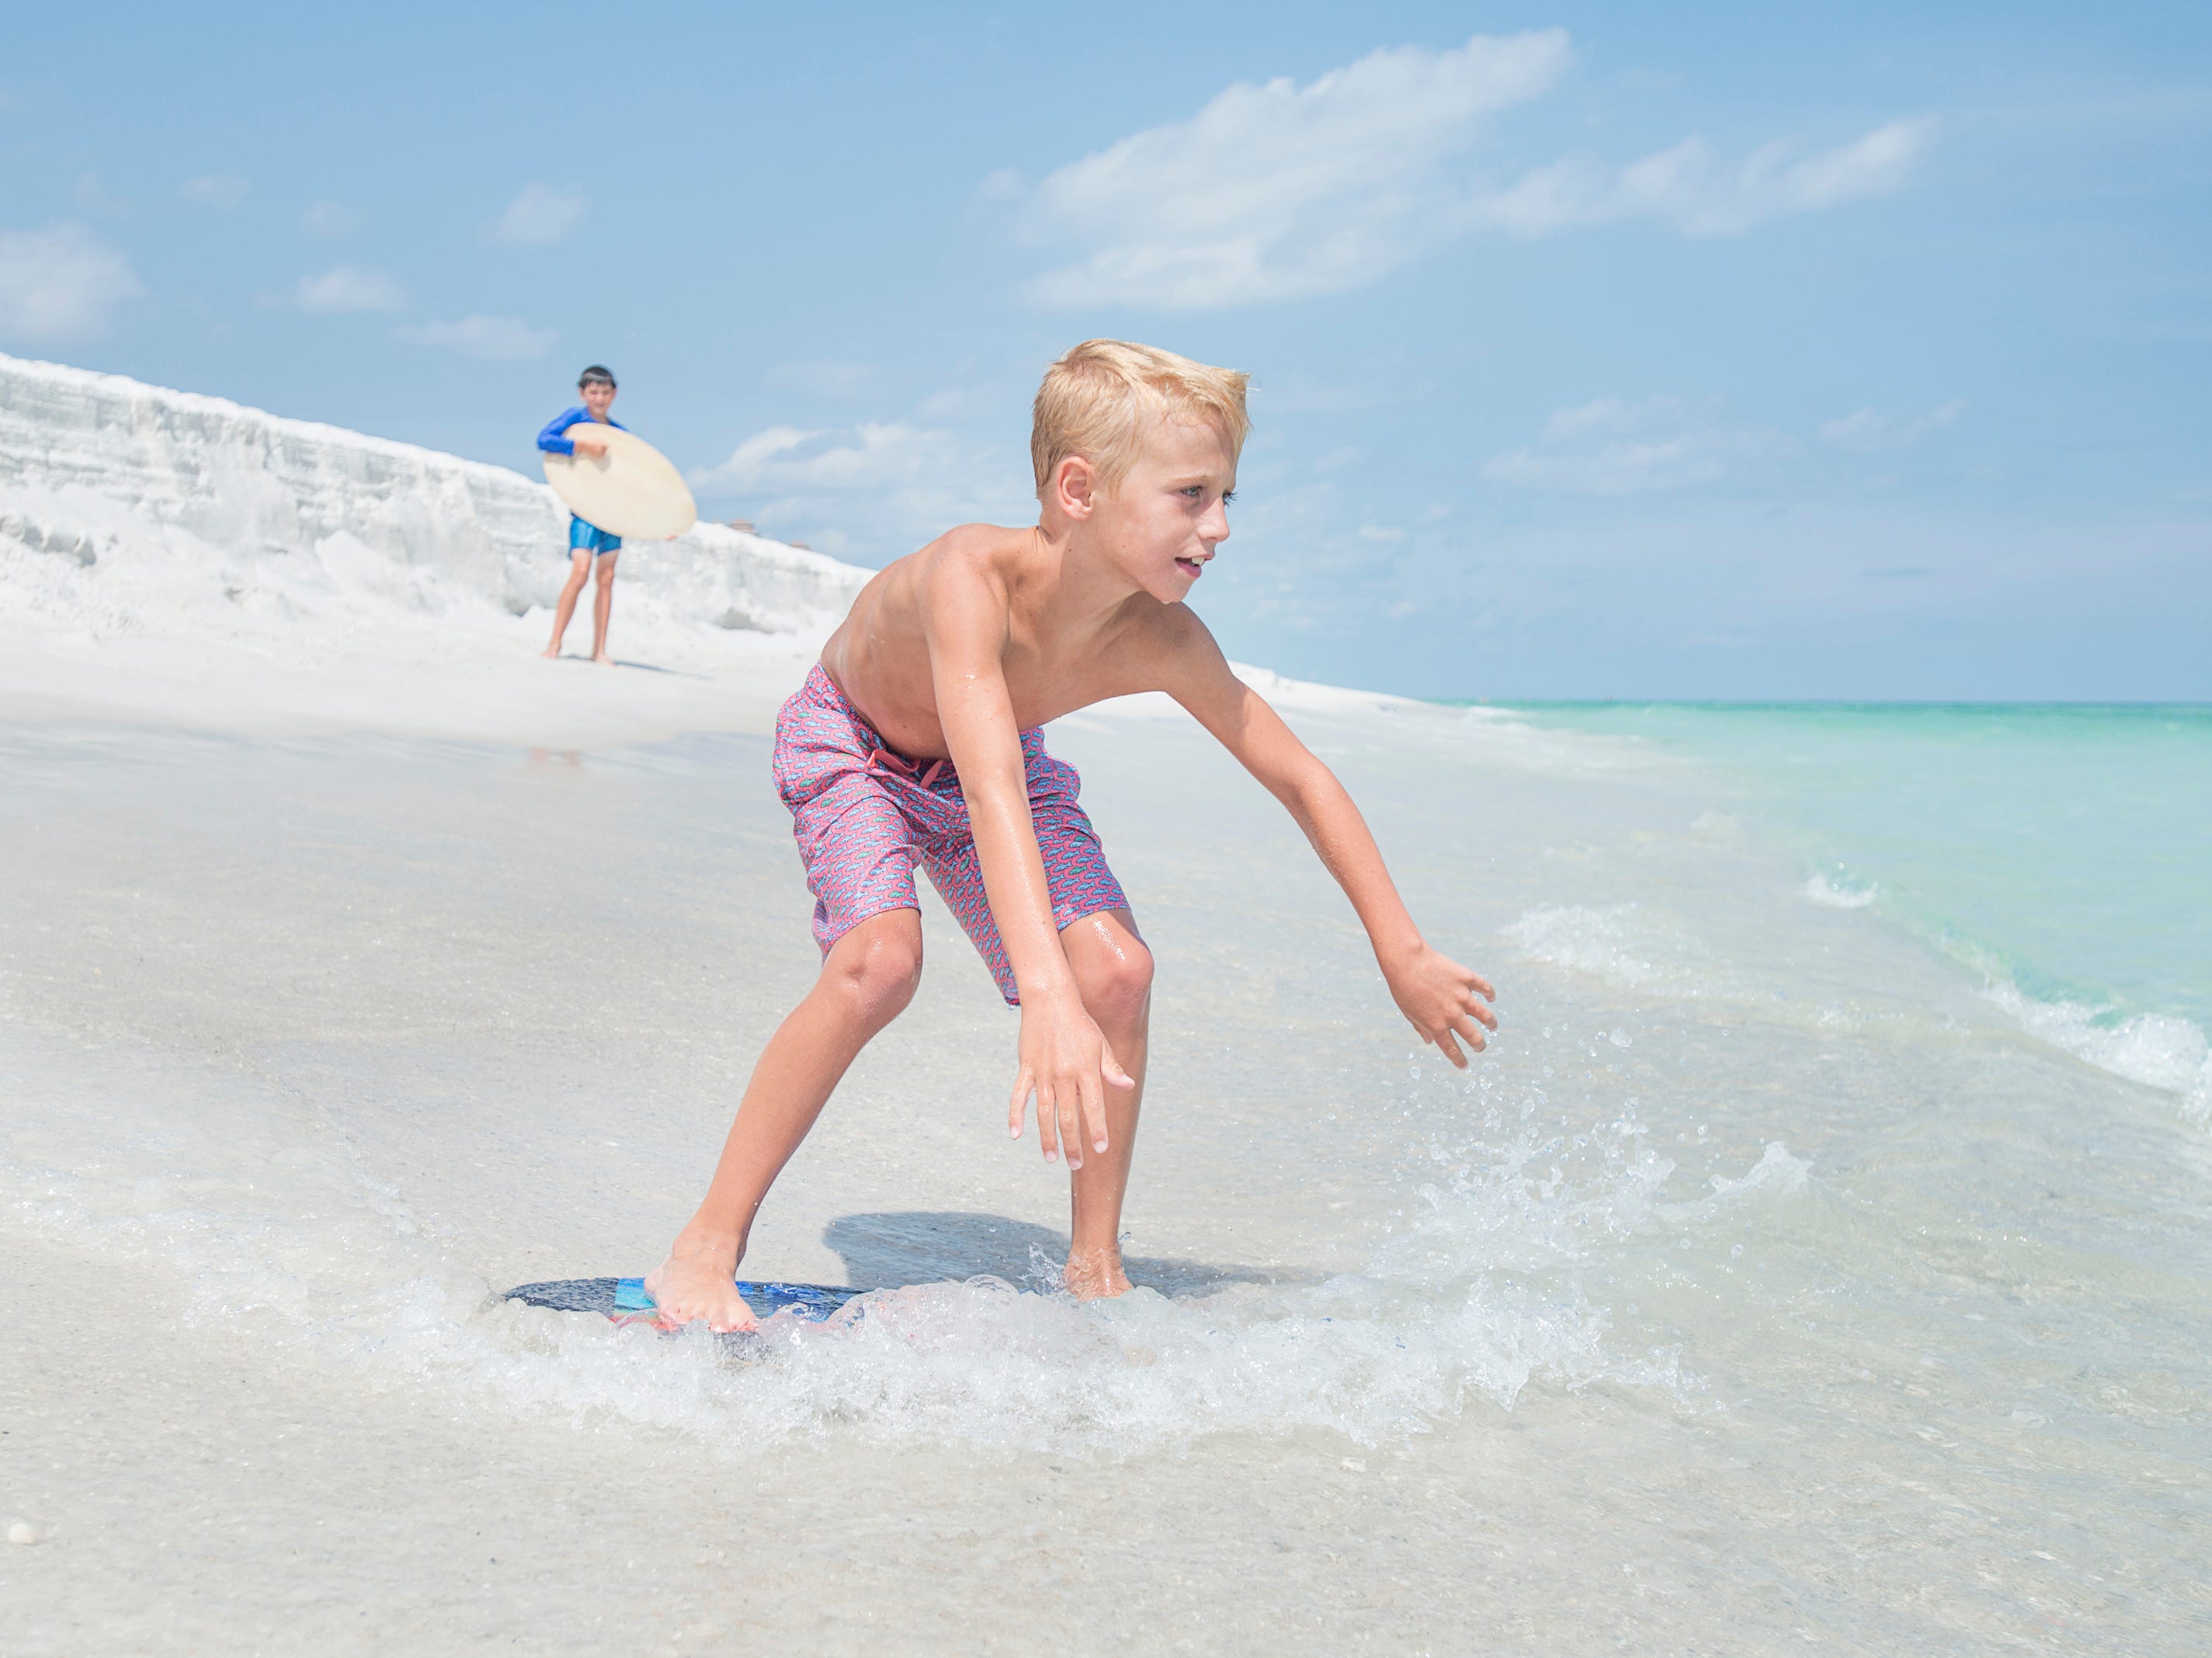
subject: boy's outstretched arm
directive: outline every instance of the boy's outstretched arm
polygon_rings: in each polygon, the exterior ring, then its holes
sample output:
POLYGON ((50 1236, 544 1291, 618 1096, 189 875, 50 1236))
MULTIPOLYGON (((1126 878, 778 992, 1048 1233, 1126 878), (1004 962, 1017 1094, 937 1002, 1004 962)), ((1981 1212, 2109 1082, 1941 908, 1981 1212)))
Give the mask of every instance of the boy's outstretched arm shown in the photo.
POLYGON ((1018 1139, 1027 1102, 1034 1093, 1040 1141, 1048 1161, 1061 1156, 1071 1169, 1083 1166, 1085 1143, 1099 1153, 1109 1150, 1103 1089, 1135 1086, 1086 1009, 1060 941, 1030 807, 1024 759, 1002 666, 1006 633, 1006 599, 987 566, 946 548, 923 580, 923 614, 939 718, 964 795, 991 913, 1007 954, 1021 999, 1020 1066, 1010 1102, 1010 1130, 1018 1139))
POLYGON ((1172 623, 1176 635, 1161 665, 1161 684, 1286 807, 1352 903, 1368 935, 1395 1001, 1424 1041, 1436 1045, 1455 1066, 1467 1067, 1460 1040, 1478 1052, 1487 1046, 1484 1029, 1496 1029, 1493 987, 1486 979, 1431 948, 1422 938, 1392 882, 1376 842, 1356 805, 1329 768, 1311 753, 1264 699, 1235 676, 1208 630, 1187 610, 1172 623))

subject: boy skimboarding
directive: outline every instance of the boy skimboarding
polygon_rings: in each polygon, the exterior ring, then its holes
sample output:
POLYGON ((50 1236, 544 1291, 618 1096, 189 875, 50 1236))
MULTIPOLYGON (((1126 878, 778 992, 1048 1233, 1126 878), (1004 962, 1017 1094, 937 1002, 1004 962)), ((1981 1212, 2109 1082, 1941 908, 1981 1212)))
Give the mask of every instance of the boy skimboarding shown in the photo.
POLYGON ((646 1285, 665 1323, 748 1329, 755 1321, 732 1283, 758 1206, 860 1049, 908 1005, 918 981, 923 945, 912 869, 921 863, 1022 1017, 1008 1127, 1018 1139, 1031 1097, 1044 1157, 1070 1169, 1073 1224, 1065 1282, 1079 1297, 1112 1296, 1128 1289, 1117 1243, 1146 1068, 1152 960, 1079 800, 1077 773, 1046 752, 1040 727, 1087 704, 1142 691, 1167 692, 1289 809, 1363 922, 1394 999, 1419 1034, 1461 1066, 1495 1025, 1490 983, 1427 945, 1400 899, 1364 818, 1338 780, 1230 666, 1206 627, 1182 602, 1230 533, 1225 512, 1247 425, 1244 376, 1141 345, 1091 340, 1052 365, 1036 400, 1031 454, 1042 512, 1034 528, 962 525, 874 576, 778 719, 773 762, 813 894, 823 973, 757 1060, 705 1199, 646 1285))
MULTIPOLYGON (((572 514, 568 532, 573 569, 558 598, 550 641, 542 655, 558 659, 566 630, 585 585, 596 574, 598 585, 594 605, 594 635, 592 661, 612 666, 606 643, 611 610, 614 575, 623 540, 572 514)), ((603 438, 574 428, 596 423, 626 430, 607 413, 618 389, 610 370, 595 364, 583 370, 577 387, 583 401, 556 416, 539 433, 537 442, 539 451, 557 454, 604 455, 607 446, 603 438)))

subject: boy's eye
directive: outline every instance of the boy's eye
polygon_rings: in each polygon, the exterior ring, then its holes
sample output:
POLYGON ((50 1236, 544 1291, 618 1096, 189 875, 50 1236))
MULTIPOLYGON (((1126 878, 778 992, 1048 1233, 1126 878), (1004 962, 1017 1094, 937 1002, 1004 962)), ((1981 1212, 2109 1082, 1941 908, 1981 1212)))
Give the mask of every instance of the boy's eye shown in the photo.
POLYGON ((1222 499, 1224 506, 1233 502, 1237 498, 1237 494, 1233 489, 1224 493, 1222 499))

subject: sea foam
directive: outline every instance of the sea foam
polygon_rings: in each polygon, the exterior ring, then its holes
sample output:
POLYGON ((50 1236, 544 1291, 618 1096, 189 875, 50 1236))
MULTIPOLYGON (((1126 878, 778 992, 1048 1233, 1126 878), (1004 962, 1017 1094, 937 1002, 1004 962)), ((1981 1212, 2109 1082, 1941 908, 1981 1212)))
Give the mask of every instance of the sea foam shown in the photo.
POLYGON ((1651 1151, 1632 1106, 1594 1128, 1553 1113, 1537 1088, 1491 1084, 1474 1103, 1481 1115, 1418 1148, 1410 1204, 1361 1270, 1314 1281, 1230 1282, 1172 1298, 1142 1288, 1120 1301, 1082 1303, 1058 1291, 1042 1260, 1028 1287, 987 1278, 872 1292, 823 1325, 780 1315, 752 1341, 726 1342, 696 1327, 677 1336, 507 1303, 447 1259, 435 1232, 304 1120, 243 1092, 132 1133, 109 1119, 98 1156, 66 1130, 45 1141, 52 1161, 0 1157, 0 1197, 21 1228, 60 1243, 168 1265, 185 1274, 191 1318, 233 1332, 276 1363, 363 1374, 379 1384, 578 1424, 617 1420, 676 1431, 732 1455, 793 1438, 853 1435, 870 1442, 1121 1455, 1226 1432, 1273 1436, 1320 1430, 1367 1445, 1419 1434, 1474 1405, 1509 1411, 1531 1386, 1577 1390, 1601 1379, 1688 1400, 1698 1388, 1671 1350, 1619 1341, 1616 1311, 1583 1286, 1592 1263, 1664 1234, 1742 1224, 1730 1208, 1745 1192, 1789 1192, 1793 1163, 1776 1147, 1745 1176, 1686 1205, 1660 1200, 1672 1163, 1651 1151))
POLYGON ((1984 993, 2033 1036, 2107 1072, 2178 1096, 2183 1115, 2197 1125, 2212 1127, 2212 1047, 2203 1031, 2186 1018, 2152 1012, 2124 1016, 2110 1005, 2096 1005, 2072 1000, 2043 1001, 2026 995, 2008 979, 1998 979, 1990 984, 1984 993))
POLYGON ((1804 896, 1814 904, 1826 908, 1848 910, 1863 908, 1873 903, 1879 895, 1879 887, 1871 883, 1861 884, 1854 882, 1839 872, 1817 872, 1808 878, 1802 889, 1804 896))

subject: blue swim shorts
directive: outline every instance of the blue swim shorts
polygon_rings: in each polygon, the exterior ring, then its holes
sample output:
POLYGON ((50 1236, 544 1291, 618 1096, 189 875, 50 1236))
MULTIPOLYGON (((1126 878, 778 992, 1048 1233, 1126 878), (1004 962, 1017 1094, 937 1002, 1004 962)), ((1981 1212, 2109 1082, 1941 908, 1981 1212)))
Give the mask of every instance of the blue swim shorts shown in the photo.
POLYGON ((596 556, 619 551, 623 544, 620 537, 608 533, 572 514, 569 544, 572 551, 586 550, 596 556))

